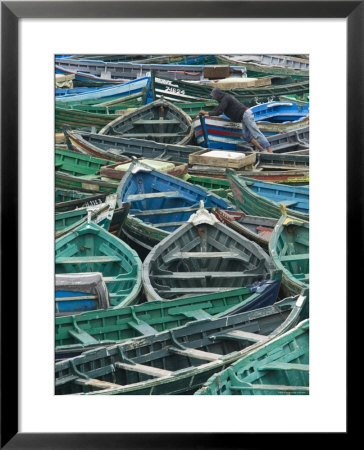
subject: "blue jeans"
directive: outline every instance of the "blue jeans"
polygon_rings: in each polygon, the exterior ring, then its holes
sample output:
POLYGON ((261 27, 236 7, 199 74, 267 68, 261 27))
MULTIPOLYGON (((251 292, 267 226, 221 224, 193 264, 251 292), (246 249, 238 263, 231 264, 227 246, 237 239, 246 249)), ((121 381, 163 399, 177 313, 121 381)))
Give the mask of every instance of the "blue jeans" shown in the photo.
POLYGON ((252 137, 265 149, 271 145, 267 139, 259 129, 255 121, 253 112, 249 109, 247 109, 244 114, 242 120, 242 130, 245 135, 243 139, 247 141, 247 142, 251 142, 252 137))

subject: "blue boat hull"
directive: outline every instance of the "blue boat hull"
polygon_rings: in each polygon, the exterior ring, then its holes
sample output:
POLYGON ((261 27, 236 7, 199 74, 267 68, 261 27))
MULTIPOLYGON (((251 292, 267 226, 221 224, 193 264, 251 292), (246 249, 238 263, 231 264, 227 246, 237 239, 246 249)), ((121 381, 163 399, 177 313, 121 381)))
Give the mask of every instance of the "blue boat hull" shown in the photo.
POLYGON ((127 202, 131 204, 129 214, 134 214, 146 224, 157 227, 162 230, 169 232, 173 231, 188 220, 192 213, 191 209, 195 209, 199 207, 202 199, 206 208, 215 207, 232 210, 236 210, 233 204, 229 201, 218 196, 199 186, 184 181, 175 177, 153 170, 142 164, 135 163, 130 166, 128 173, 123 178, 117 189, 118 199, 118 203, 127 202))
POLYGON ((55 294, 55 314, 60 315, 71 314, 94 310, 98 308, 98 303, 97 299, 91 299, 88 297, 95 296, 91 293, 87 292, 58 290, 55 294), (79 297, 79 299, 75 299, 75 297, 79 297), (62 301, 59 300, 62 298, 62 301), (66 299, 69 298, 69 300, 66 299))

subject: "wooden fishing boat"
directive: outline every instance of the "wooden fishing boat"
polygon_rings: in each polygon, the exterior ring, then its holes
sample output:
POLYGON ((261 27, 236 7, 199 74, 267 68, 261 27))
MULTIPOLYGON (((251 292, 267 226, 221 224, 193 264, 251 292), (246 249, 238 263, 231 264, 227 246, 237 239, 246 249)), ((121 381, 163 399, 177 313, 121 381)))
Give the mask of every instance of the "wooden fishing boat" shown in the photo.
POLYGON ((165 64, 216 64, 216 60, 215 55, 175 55, 177 54, 169 55, 95 55, 83 54, 85 55, 66 55, 66 59, 78 59, 97 60, 105 62, 134 62, 140 64, 154 63, 165 64))
MULTIPOLYGON (((61 102, 57 102, 57 96, 56 99, 56 107, 71 109, 84 110, 93 113, 105 114, 103 113, 120 114, 116 111, 122 110, 136 108, 146 103, 150 90, 147 83, 146 86, 134 93, 126 95, 123 93, 114 95, 110 99, 101 97, 99 98, 93 98, 89 96, 91 98, 73 99, 71 96, 68 101, 61 102)), ((87 89, 91 92, 92 89, 97 90, 101 88, 82 88, 87 89)))
POLYGON ((241 211, 225 211, 217 208, 213 210, 214 215, 218 218, 218 220, 248 239, 257 243, 266 250, 268 250, 268 244, 274 228, 277 223, 277 219, 266 217, 248 215, 241 211))
POLYGON ((105 202, 94 206, 86 206, 88 207, 74 209, 70 211, 60 212, 55 214, 55 235, 56 239, 75 229, 82 224, 90 220, 106 230, 108 230, 115 210, 117 198, 116 194, 113 194, 106 197, 105 202))
MULTIPOLYGON (((163 172, 176 177, 181 177, 188 172, 188 164, 170 161, 166 161, 157 159, 151 159, 141 158, 137 159, 142 163, 147 165, 158 171, 163 172)), ((121 180, 126 173, 130 166, 131 162, 127 162, 119 163, 108 165, 101 167, 100 172, 101 176, 113 180, 121 180)))
POLYGON ((56 106, 55 111, 55 118, 56 130, 61 130, 65 124, 73 128, 94 127, 97 132, 113 120, 120 116, 116 114, 109 113, 107 107, 103 107, 105 111, 104 113, 91 112, 75 108, 62 107, 56 106))
POLYGON ((309 221, 309 189, 305 186, 290 186, 281 184, 265 182, 257 180, 249 179, 237 174, 232 169, 228 169, 227 175, 235 201, 239 209, 250 215, 256 215, 265 217, 280 218, 281 214, 280 204, 282 204, 287 207, 287 211, 290 216, 303 220, 309 221))
POLYGON ((113 164, 112 161, 96 158, 89 155, 80 154, 76 152, 67 150, 61 150, 56 147, 55 154, 55 166, 56 170, 55 175, 55 185, 60 188, 67 189, 72 189, 85 192, 106 191, 113 193, 116 192, 118 183, 103 180, 101 176, 98 175, 102 166, 113 164))
MULTIPOLYGON (((125 101, 114 104, 104 106, 100 106, 96 104, 90 105, 79 103, 62 103, 62 107, 56 104, 55 115, 56 130, 61 130, 65 124, 73 128, 95 127, 96 132, 100 131, 103 127, 123 114, 130 112, 146 103, 141 94, 135 101, 130 102, 125 101)), ((217 102, 208 100, 199 102, 181 102, 177 106, 191 118, 198 116, 200 110, 209 111, 217 106, 217 102)))
POLYGON ((283 123, 276 123, 264 122, 262 121, 258 123, 258 127, 262 132, 267 137, 274 135, 283 133, 287 133, 298 130, 309 125, 309 116, 300 119, 296 121, 287 122, 283 123))
POLYGON ((211 99, 211 100, 188 102, 179 102, 178 101, 177 106, 181 109, 193 119, 194 118, 200 114, 198 113, 202 110, 206 111, 210 111, 218 106, 216 101, 211 99))
MULTIPOLYGON (((285 153, 295 153, 299 151, 305 150, 309 150, 309 127, 307 126, 285 133, 281 133, 269 136, 267 138, 270 143, 270 146, 274 154, 285 153)), ((237 149, 238 151, 241 147, 243 151, 247 152, 245 141, 244 143, 237 143, 237 149)), ((254 151, 253 145, 252 147, 252 151, 254 151)))
POLYGON ((224 369, 256 348, 289 330, 300 321, 308 303, 305 296, 297 296, 264 308, 222 318, 201 320, 190 322, 183 326, 148 336, 132 339, 119 344, 88 351, 79 356, 57 362, 55 366, 55 395, 69 394, 106 395, 147 395, 192 394, 215 373, 224 369))
POLYGON ((120 84, 130 81, 125 78, 118 78, 116 77, 110 78, 103 73, 96 75, 89 73, 67 69, 61 66, 56 64, 55 69, 56 74, 73 75, 74 77, 74 86, 104 86, 120 84))
POLYGON ((59 105, 63 103, 70 102, 81 102, 87 100, 93 100, 102 99, 104 102, 113 100, 118 99, 123 96, 128 96, 133 94, 142 93, 143 88, 147 87, 150 82, 150 77, 137 78, 137 79, 113 86, 102 87, 98 88, 88 88, 87 92, 82 92, 78 94, 71 93, 57 97, 56 104, 59 105))
MULTIPOLYGON (((236 171, 244 177, 269 182, 279 183, 297 186, 309 184, 309 173, 308 169, 298 170, 270 170, 263 170, 255 167, 253 170, 246 170, 236 171)), ((230 185, 226 177, 226 168, 219 172, 216 168, 209 166, 202 166, 196 165, 189 168, 189 176, 188 181, 191 183, 200 185, 209 189, 222 189, 225 191, 230 191, 230 185)))
POLYGON ((270 341, 265 343, 259 348, 238 360, 226 369, 213 375, 194 395, 309 395, 309 319, 305 319, 292 329, 270 341))
POLYGON ((154 170, 135 160, 131 165, 127 173, 122 179, 117 189, 118 197, 118 202, 126 202, 131 203, 130 211, 122 231, 127 237, 129 241, 134 241, 136 245, 149 250, 170 233, 186 222, 191 215, 199 209, 199 203, 202 199, 207 208, 218 207, 225 209, 235 210, 234 206, 229 201, 218 196, 199 186, 194 185, 175 177, 154 170))
POLYGON ((279 99, 281 101, 293 101, 299 105, 304 105, 308 103, 309 101, 309 94, 308 92, 306 93, 301 95, 293 94, 288 94, 280 96, 279 99))
POLYGON ((260 152, 256 154, 257 160, 257 168, 272 170, 296 170, 309 169, 309 155, 288 154, 286 153, 282 154, 273 152, 273 154, 267 153, 262 153, 260 152))
MULTIPOLYGON (((242 134, 242 124, 239 122, 233 122, 223 116, 215 117, 198 116, 192 122, 192 126, 196 141, 200 146, 212 149, 236 150, 250 152, 254 150, 254 147, 243 139, 242 134)), ((280 134, 291 132, 291 136, 296 131, 306 127, 309 122, 309 117, 303 117, 302 119, 295 121, 283 123, 278 123, 258 122, 257 125, 261 132, 266 135, 268 141, 274 137, 272 144, 272 151, 276 150, 278 152, 292 151, 298 150, 307 149, 305 144, 298 146, 299 142, 295 142, 292 146, 284 137, 280 143, 280 134)))
POLYGON ((163 99, 160 99, 143 106, 114 120, 100 130, 99 134, 106 135, 115 135, 130 138, 149 139, 158 142, 172 144, 187 144, 193 138, 193 131, 191 127, 191 121, 190 117, 172 103, 168 102, 163 99))
POLYGON ((217 194, 226 198, 226 192, 230 190, 230 185, 227 179, 225 178, 198 176, 187 174, 184 179, 190 183, 199 185, 212 192, 220 192, 217 194), (221 194, 225 191, 225 195, 221 194))
POLYGON ((285 170, 279 171, 273 170, 269 171, 256 169, 252 171, 241 171, 241 173, 244 177, 265 182, 276 183, 295 186, 307 186, 309 183, 309 172, 307 169, 301 170, 285 170))
POLYGON ((111 136, 65 129, 64 131, 68 148, 77 152, 88 154, 115 162, 122 162, 129 161, 131 157, 141 157, 149 159, 171 160, 177 162, 188 163, 188 158, 190 153, 200 150, 199 146, 186 145, 166 144, 149 140, 135 139, 125 138, 117 136, 111 136))
POLYGON ((282 287, 285 295, 293 295, 299 293, 309 286, 309 223, 286 215, 286 209, 282 207, 284 213, 278 221, 275 227, 269 242, 269 253, 277 269, 282 270, 282 287))
POLYGON ((95 157, 85 154, 81 154, 77 152, 70 150, 65 150, 55 147, 55 169, 61 171, 65 173, 70 173, 76 175, 84 175, 95 174, 96 172, 100 172, 101 167, 107 165, 112 164, 113 161, 99 158, 95 157))
POLYGON ((139 258, 135 251, 122 241, 94 223, 90 222, 82 225, 79 228, 56 240, 55 247, 55 274, 64 274, 86 272, 101 272, 108 289, 110 297, 110 308, 119 308, 137 302, 141 291, 141 272, 142 266, 139 258))
POLYGON ((259 124, 261 121, 272 123, 276 123, 295 122, 300 120, 304 117, 309 117, 309 104, 302 106, 297 105, 296 103, 292 102, 271 101, 251 107, 250 110, 253 112, 255 121, 259 124))
MULTIPOLYGON (((153 92, 153 98, 156 99, 162 96, 167 100, 174 103, 179 102, 200 102, 206 100, 211 100, 212 85, 195 83, 179 80, 171 80, 151 74, 151 88, 153 92)), ((309 92, 309 81, 305 79, 304 80, 285 84, 273 84, 269 86, 238 88, 225 91, 231 94, 244 104, 249 107, 257 104, 257 102, 267 102, 271 100, 278 100, 280 95, 291 94, 302 95, 309 92)))
MULTIPOLYGON (((190 64, 160 64, 152 63, 142 64, 134 62, 110 62, 74 59, 60 58, 55 58, 55 63, 58 68, 66 69, 75 73, 82 72, 92 74, 99 77, 102 75, 113 79, 117 78, 133 80, 139 77, 144 77, 153 71, 158 75, 168 79, 177 80, 189 80, 198 81, 204 79, 204 71, 205 65, 190 64)), ((242 68, 239 64, 237 67, 230 65, 230 73, 236 76, 242 76, 242 68)))
POLYGON ((230 64, 235 66, 240 64, 246 68, 246 72, 249 77, 261 76, 265 76, 269 74, 276 75, 288 75, 294 77, 309 77, 309 67, 302 68, 290 67, 287 63, 287 58, 285 59, 286 63, 285 65, 281 65, 282 63, 275 65, 271 65, 248 61, 244 57, 244 55, 242 60, 239 55, 218 55, 217 59, 220 64, 230 64))
POLYGON ((195 320, 223 317, 272 305, 276 301, 280 283, 280 279, 259 282, 249 287, 173 300, 166 302, 157 301, 144 303, 115 310, 90 312, 77 316, 56 317, 55 332, 56 360, 59 360, 76 356, 85 351, 98 347, 118 343, 135 337, 148 336, 167 330, 178 327, 195 320))
POLYGON ((225 291, 250 285, 256 281, 261 281, 265 279, 274 279, 276 275, 272 262, 265 252, 256 243, 252 242, 217 220, 215 216, 206 210, 201 202, 200 209, 188 219, 186 223, 181 226, 153 248, 144 261, 142 277, 145 295, 148 301, 159 300, 166 300, 186 296, 225 291))
POLYGON ((55 277, 55 317, 61 317, 73 314, 77 314, 89 311, 109 308, 110 304, 109 293, 105 282, 101 273, 85 273, 57 274, 55 277))
POLYGON ((56 99, 61 96, 72 95, 83 93, 97 92, 97 88, 77 87, 73 87, 75 88, 68 88, 70 89, 62 88, 55 88, 55 93, 56 99))
MULTIPOLYGON (((56 199, 55 210, 56 214, 63 212, 71 211, 77 208, 82 209, 91 206, 100 206, 109 194, 109 190, 98 194, 92 194, 78 191, 61 189, 55 189, 56 199)), ((130 207, 130 203, 124 202, 114 209, 113 215, 107 231, 120 238, 122 228, 128 214, 130 207)))
POLYGON ((74 190, 62 189, 57 188, 55 191, 55 212, 57 213, 69 211, 73 210, 77 208, 83 208, 89 206, 94 206, 99 205, 104 202, 106 198, 110 193, 106 192, 95 194, 84 193, 84 192, 74 190))
POLYGON ((240 62, 249 62, 262 65, 273 66, 278 66, 296 69, 305 70, 309 69, 309 57, 302 58, 291 56, 284 55, 266 54, 260 55, 234 55, 234 59, 238 60, 240 62))

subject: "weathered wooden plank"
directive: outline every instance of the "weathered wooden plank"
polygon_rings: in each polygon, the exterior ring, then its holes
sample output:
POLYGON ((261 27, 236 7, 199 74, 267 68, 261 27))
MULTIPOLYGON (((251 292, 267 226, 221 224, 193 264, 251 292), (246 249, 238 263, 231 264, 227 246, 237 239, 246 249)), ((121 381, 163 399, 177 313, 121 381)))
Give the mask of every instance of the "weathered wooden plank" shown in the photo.
POLYGON ((258 342, 264 341, 266 338, 266 336, 241 330, 232 330, 230 332, 218 335, 215 336, 219 338, 220 338, 236 340, 244 340, 255 343, 258 342))
POLYGON ((259 370, 294 370, 309 372, 309 365, 307 364, 291 363, 280 361, 272 361, 259 368, 259 370))
POLYGON ((115 365, 117 368, 140 373, 152 376, 157 378, 171 375, 173 372, 167 370, 145 365, 139 364, 129 364, 120 362, 116 362, 115 365))
POLYGON ((169 125, 167 124, 179 124, 180 122, 179 120, 173 119, 164 119, 166 120, 160 119, 150 119, 148 120, 144 119, 141 119, 134 121, 134 124, 141 125, 147 125, 154 124, 158 125, 163 124, 169 125))
POLYGON ((134 321, 130 321, 129 320, 128 325, 133 328, 137 331, 142 335, 153 335, 157 333, 157 330, 145 322, 138 320, 138 322, 134 321))
POLYGON ((156 138, 160 138, 173 137, 181 135, 181 133, 158 133, 148 132, 146 133, 127 133, 127 137, 130 138, 141 138, 141 139, 145 138, 149 138, 153 137, 156 138))
POLYGON ((309 254, 295 254, 293 255, 288 255, 280 256, 280 260, 283 262, 290 261, 294 261, 309 260, 309 254))
POLYGON ((122 386, 121 385, 96 379, 87 379, 77 378, 74 383, 79 385, 86 386, 90 386, 99 389, 119 388, 122 386))
POLYGON ((73 337, 79 342, 84 345, 98 344, 97 343, 99 342, 97 340, 85 331, 83 330, 76 331, 74 330, 69 330, 69 334, 73 337))
POLYGON ((57 257, 57 264, 72 264, 93 263, 100 263, 115 262, 120 261, 120 257, 118 256, 111 256, 103 255, 101 256, 87 256, 83 257, 79 256, 75 257, 57 257))
POLYGON ((273 394, 278 393, 287 394, 300 393, 304 394, 309 392, 309 387, 301 386, 297 386, 275 385, 255 385, 255 384, 250 387, 248 386, 233 386, 235 385, 230 386, 230 390, 241 390, 241 391, 254 389, 254 391, 267 391, 273 394))
POLYGON ((72 296, 62 297, 56 297, 56 301, 59 302, 74 300, 89 300, 94 299, 92 300, 99 298, 95 295, 86 295, 82 296, 76 296, 70 297, 72 296))
MULTIPOLYGON (((175 279, 204 279, 208 277, 213 278, 236 278, 237 276, 241 277, 241 272, 222 272, 216 271, 218 272, 205 271, 207 272, 172 272, 166 275, 160 275, 158 274, 154 275, 150 275, 151 278, 162 279, 168 279, 172 277, 175 279)), ((247 276, 251 277, 251 274, 247 276)))
POLYGON ((220 359, 224 356, 223 355, 215 354, 216 353, 207 352, 195 349, 180 349, 175 347, 171 347, 170 350, 173 353, 184 356, 192 358, 204 360, 209 361, 215 361, 220 359))
POLYGON ((160 198, 169 197, 167 198, 181 197, 181 193, 177 191, 171 191, 167 192, 163 192, 145 193, 128 195, 127 197, 127 201, 137 201, 152 198, 160 198))
POLYGON ((176 222, 167 222, 154 224, 152 225, 156 228, 171 227, 177 226, 178 227, 187 222, 184 221, 180 221, 176 222))
POLYGON ((177 252, 170 255, 163 260, 167 264, 177 259, 201 258, 210 258, 208 259, 217 258, 230 258, 239 259, 243 260, 242 256, 236 252, 177 252))

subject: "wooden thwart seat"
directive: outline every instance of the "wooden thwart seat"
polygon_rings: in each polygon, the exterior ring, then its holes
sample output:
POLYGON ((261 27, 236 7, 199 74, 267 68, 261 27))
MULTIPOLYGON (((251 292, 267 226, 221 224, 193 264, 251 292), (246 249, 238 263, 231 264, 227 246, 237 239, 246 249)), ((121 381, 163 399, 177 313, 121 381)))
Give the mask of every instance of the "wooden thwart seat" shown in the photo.
POLYGON ((209 361, 215 361, 220 359, 223 358, 223 355, 207 352, 195 349, 190 348, 186 349, 180 349, 175 347, 171 347, 169 350, 173 353, 191 358, 192 358, 209 361))
POLYGON ((228 252, 230 251, 222 252, 180 252, 176 251, 178 252, 165 256, 164 261, 165 263, 169 263, 175 260, 183 259, 200 258, 229 258, 233 259, 244 260, 241 254, 234 252, 228 252))
POLYGON ((84 345, 87 345, 98 344, 98 341, 84 330, 79 329, 78 331, 73 330, 69 330, 69 334, 73 337, 79 342, 84 345))
POLYGON ((232 289, 231 287, 205 287, 183 288, 170 288, 166 287, 165 286, 166 290, 164 290, 160 287, 159 286, 159 291, 163 293, 164 296, 173 295, 195 294, 212 293, 228 291, 232 289))
POLYGON ((83 256, 69 257, 57 257, 56 260, 56 264, 71 264, 94 263, 99 263, 116 262, 120 261, 120 257, 118 256, 113 256, 104 255, 100 256, 87 256, 81 257, 83 256))
POLYGON ((139 364, 129 364, 120 362, 116 362, 115 365, 116 368, 136 372, 140 372, 138 373, 149 375, 157 378, 167 376, 169 376, 172 372, 167 370, 145 365, 139 364))
MULTIPOLYGON (((239 277, 240 278, 244 276, 241 272, 235 272, 230 272, 172 272, 166 275, 150 275, 151 278, 162 279, 197 279, 216 278, 220 279, 227 278, 235 278, 239 277)), ((250 277, 252 276, 248 275, 250 277)))
POLYGON ((300 261, 305 260, 309 260, 309 255, 308 253, 306 254, 297 254, 280 256, 280 258, 281 262, 300 261))
POLYGON ((157 330, 145 322, 140 320, 138 320, 138 322, 132 320, 128 322, 129 326, 137 331, 142 335, 153 335, 157 333, 157 330))
POLYGON ((125 133, 128 138, 135 138, 154 137, 160 138, 163 137, 171 137, 173 138, 177 136, 183 135, 184 134, 180 132, 170 133, 157 133, 147 132, 145 133, 125 133))
POLYGON ((234 340, 243 340, 255 343, 264 341, 266 338, 266 336, 254 333, 241 330, 232 330, 232 331, 215 335, 215 338, 229 339, 234 340))
POLYGON ((128 195, 127 200, 129 202, 142 200, 154 198, 177 198, 182 196, 180 192, 178 191, 167 191, 169 192, 165 192, 145 193, 128 195))
POLYGON ((96 300, 98 297, 95 295, 83 295, 81 296, 76 296, 70 297, 72 296, 60 297, 56 297, 55 300, 57 302, 62 302, 76 300, 80 301, 89 300, 96 300))
POLYGON ((135 121, 134 124, 138 125, 142 125, 157 124, 155 125, 164 124, 178 124, 181 122, 176 119, 164 119, 166 120, 160 119, 148 119, 150 120, 143 119, 139 119, 135 121))
POLYGON ((178 227, 186 223, 185 221, 180 221, 176 222, 170 222, 158 223, 152 225, 156 228, 171 227, 178 227))
POLYGON ((299 200, 277 200, 277 203, 280 203, 288 207, 297 204, 299 200))
POLYGON ((241 390, 241 391, 254 389, 254 391, 267 391, 273 393, 271 394, 278 393, 300 393, 304 394, 309 392, 309 388, 304 386, 297 386, 275 385, 265 385, 261 385, 241 386, 233 386, 235 385, 230 386, 230 390, 241 390))
POLYGON ((99 389, 121 388, 121 385, 96 379, 87 379, 77 378, 74 383, 83 386, 88 386, 93 387, 99 389))
POLYGON ((309 372, 309 365, 307 364, 291 363, 279 361, 274 361, 269 363, 262 365, 264 366, 259 367, 259 369, 268 370, 296 370, 300 371, 309 372))

